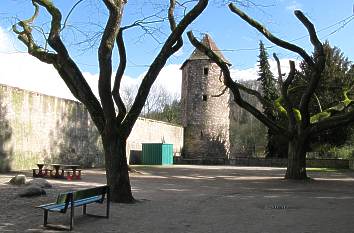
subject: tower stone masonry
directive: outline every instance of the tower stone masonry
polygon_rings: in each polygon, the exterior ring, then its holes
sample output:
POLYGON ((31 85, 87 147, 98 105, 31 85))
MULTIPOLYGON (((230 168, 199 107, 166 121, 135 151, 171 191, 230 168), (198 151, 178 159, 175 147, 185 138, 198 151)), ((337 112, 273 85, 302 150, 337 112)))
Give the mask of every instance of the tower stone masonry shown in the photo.
MULTIPOLYGON (((196 49, 191 55, 183 64, 181 68, 182 72, 182 87, 181 94, 182 116, 182 122, 184 129, 184 139, 183 156, 186 158, 212 159, 219 158, 228 158, 230 151, 230 107, 229 103, 230 97, 230 93, 228 89, 220 97, 214 97, 223 91, 225 87, 222 82, 223 78, 220 68, 205 55, 196 49)), ((215 43, 207 33, 203 38, 202 43, 218 54, 225 61, 229 63, 220 52, 215 43)))

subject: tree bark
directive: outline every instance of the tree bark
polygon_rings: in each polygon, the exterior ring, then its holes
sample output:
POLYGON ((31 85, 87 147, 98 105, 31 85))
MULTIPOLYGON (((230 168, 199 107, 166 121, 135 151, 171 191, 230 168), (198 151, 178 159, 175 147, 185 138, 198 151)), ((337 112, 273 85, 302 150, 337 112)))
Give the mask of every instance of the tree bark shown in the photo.
POLYGON ((106 174, 107 184, 110 185, 111 197, 111 202, 128 203, 133 203, 135 200, 132 195, 127 163, 126 150, 126 138, 121 138, 119 135, 117 130, 111 129, 106 134, 102 136, 102 140, 105 154, 105 160, 106 174))
POLYGON ((289 141, 288 154, 288 160, 287 169, 285 177, 287 179, 295 179, 299 180, 308 178, 306 172, 306 155, 307 137, 301 136, 295 136, 294 138, 289 141))

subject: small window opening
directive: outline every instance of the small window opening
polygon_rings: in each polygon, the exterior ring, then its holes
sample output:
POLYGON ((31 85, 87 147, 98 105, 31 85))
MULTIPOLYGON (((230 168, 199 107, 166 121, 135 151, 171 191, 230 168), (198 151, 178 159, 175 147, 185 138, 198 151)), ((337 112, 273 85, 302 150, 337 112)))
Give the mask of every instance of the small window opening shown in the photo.
POLYGON ((206 94, 204 94, 203 96, 202 94, 202 99, 203 101, 207 101, 207 97, 208 98, 206 94))
POLYGON ((208 75, 209 70, 208 67, 204 67, 203 72, 204 75, 208 75))

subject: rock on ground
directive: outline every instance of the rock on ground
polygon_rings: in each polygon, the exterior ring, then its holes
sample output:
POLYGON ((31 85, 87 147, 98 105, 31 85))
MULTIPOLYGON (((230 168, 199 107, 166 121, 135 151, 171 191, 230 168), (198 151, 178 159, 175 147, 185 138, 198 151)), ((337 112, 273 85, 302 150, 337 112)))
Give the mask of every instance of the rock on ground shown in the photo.
POLYGON ((32 180, 31 180, 25 183, 28 185, 35 185, 41 188, 52 188, 52 184, 47 181, 46 179, 40 178, 36 178, 32 180))
POLYGON ((22 185, 26 183, 26 176, 22 174, 18 174, 20 175, 17 175, 10 180, 9 183, 15 185, 22 185))

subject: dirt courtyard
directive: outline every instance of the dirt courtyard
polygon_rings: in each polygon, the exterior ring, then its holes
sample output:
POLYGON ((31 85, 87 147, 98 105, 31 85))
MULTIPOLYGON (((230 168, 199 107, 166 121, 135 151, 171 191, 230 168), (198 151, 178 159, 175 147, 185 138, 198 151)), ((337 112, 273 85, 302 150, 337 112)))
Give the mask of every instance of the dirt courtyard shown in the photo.
MULTIPOLYGON (((308 172, 314 180, 308 181, 291 181, 283 180, 285 169, 275 168, 220 166, 187 166, 178 165, 165 167, 147 167, 141 166, 133 167, 140 172, 131 174, 131 180, 134 196, 139 202, 135 204, 111 204, 111 216, 108 220, 81 215, 81 208, 75 209, 75 221, 74 232, 167 233, 205 233, 209 232, 222 233, 345 233, 354 232, 354 172, 347 171, 339 172, 308 172)), ((105 183, 104 170, 84 170, 82 181, 64 181, 48 179, 54 188, 46 190, 48 195, 34 198, 21 198, 17 196, 22 187, 14 186, 5 183, 17 173, 0 174, 0 232, 58 232, 42 228, 43 211, 33 207, 41 204, 53 202, 59 192, 95 186, 105 183)), ((58 224, 68 224, 68 214, 49 213, 49 223, 58 224)), ((104 213, 104 205, 93 204, 88 206, 88 213, 104 213)), ((31 177, 31 173, 26 173, 27 177, 31 177)))

